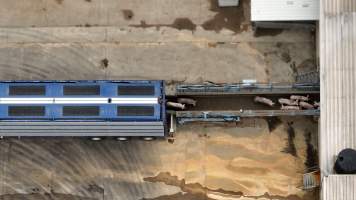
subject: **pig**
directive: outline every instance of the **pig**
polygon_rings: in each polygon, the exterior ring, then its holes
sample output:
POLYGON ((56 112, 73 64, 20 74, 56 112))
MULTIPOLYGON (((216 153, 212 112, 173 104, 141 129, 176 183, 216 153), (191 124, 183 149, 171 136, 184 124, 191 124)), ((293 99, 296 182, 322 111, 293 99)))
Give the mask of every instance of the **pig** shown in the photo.
POLYGON ((191 105, 195 107, 197 102, 196 100, 188 98, 178 98, 178 100, 177 100, 179 103, 191 105))
POLYGON ((314 107, 320 107, 320 102, 318 102, 314 101, 314 107))
POLYGON ((303 108, 308 109, 314 109, 314 106, 306 102, 302 101, 300 103, 299 101, 299 105, 303 108))
POLYGON ((272 107, 273 106, 276 104, 271 100, 263 97, 256 96, 254 99, 255 102, 264 104, 272 107))
POLYGON ((282 105, 281 108, 281 110, 300 110, 300 107, 298 106, 286 106, 282 105))
POLYGON ((297 106, 298 106, 298 101, 288 99, 282 98, 281 98, 277 100, 279 101, 278 102, 282 105, 297 106))
POLYGON ((168 107, 179 108, 179 109, 184 110, 185 108, 185 104, 173 102, 168 102, 166 103, 168 107))
POLYGON ((291 95, 290 98, 291 100, 304 101, 309 101, 309 96, 294 95, 291 95))

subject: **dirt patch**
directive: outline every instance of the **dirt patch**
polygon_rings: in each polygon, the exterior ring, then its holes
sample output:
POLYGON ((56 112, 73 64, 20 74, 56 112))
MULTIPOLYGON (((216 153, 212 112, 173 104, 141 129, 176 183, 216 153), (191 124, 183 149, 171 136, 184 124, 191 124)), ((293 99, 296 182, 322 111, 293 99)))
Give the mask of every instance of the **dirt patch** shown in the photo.
POLYGON ((196 26, 190 19, 186 18, 179 18, 175 19, 175 20, 171 26, 170 24, 170 26, 179 30, 189 30, 194 31, 196 30, 196 26))
POLYGON ((87 191, 97 193, 103 194, 104 192, 104 188, 101 187, 96 184, 89 184, 87 190, 87 191))
POLYGON ((306 168, 309 169, 318 166, 318 152, 316 148, 315 148, 311 142, 311 138, 312 138, 311 134, 313 133, 309 132, 306 132, 304 136, 307 147, 306 151, 307 155, 305 163, 306 168))
POLYGON ((144 28, 154 27, 158 28, 160 26, 156 25, 151 25, 147 24, 145 20, 141 20, 139 25, 130 25, 131 27, 144 28))
POLYGON ((269 131, 271 132, 277 128, 282 122, 280 119, 281 118, 275 117, 269 117, 264 119, 267 121, 269 131))
POLYGON ((168 185, 180 187, 183 192, 190 193, 190 194, 206 196, 207 191, 208 192, 218 192, 218 193, 234 195, 239 196, 243 195, 242 192, 228 191, 221 189, 213 190, 203 186, 199 183, 191 183, 187 184, 184 179, 179 180, 177 176, 173 176, 168 172, 161 172, 155 177, 150 177, 144 178, 144 181, 153 182, 162 182, 168 185))
POLYGON ((290 52, 283 52, 281 55, 282 62, 283 61, 287 63, 291 62, 291 57, 289 53, 290 52))
POLYGON ((292 125, 293 125, 293 122, 288 122, 287 125, 287 133, 288 135, 286 147, 282 150, 282 152, 290 154, 296 157, 298 156, 297 153, 294 141, 295 137, 295 131, 292 125))
POLYGON ((280 51, 281 60, 285 62, 285 63, 289 63, 293 60, 292 59, 290 55, 290 52, 288 47, 289 46, 284 43, 280 42, 279 42, 275 44, 277 45, 276 46, 281 52, 280 51))
POLYGON ((255 38, 256 37, 269 36, 275 36, 281 34, 283 31, 283 29, 279 29, 265 28, 257 28, 254 33, 255 38))
POLYGON ((250 23, 249 20, 250 11, 249 13, 250 4, 250 0, 240 0, 240 5, 235 7, 219 7, 218 2, 217 0, 209 0, 211 5, 210 10, 217 13, 216 14, 216 15, 211 19, 203 23, 202 26, 205 30, 213 30, 217 32, 221 31, 224 28, 231 30, 237 33, 247 30, 247 29, 250 23))
POLYGON ((208 45, 208 47, 212 48, 216 48, 217 47, 217 43, 213 42, 215 43, 211 42, 209 42, 208 45))
POLYGON ((297 68, 299 72, 308 72, 315 71, 316 69, 316 64, 314 59, 307 59, 305 60, 298 65, 297 68))
POLYGON ((64 0, 55 0, 56 3, 61 4, 62 4, 64 0))
POLYGON ((131 10, 124 9, 123 11, 122 9, 123 16, 125 20, 129 20, 133 19, 134 15, 133 11, 131 10))

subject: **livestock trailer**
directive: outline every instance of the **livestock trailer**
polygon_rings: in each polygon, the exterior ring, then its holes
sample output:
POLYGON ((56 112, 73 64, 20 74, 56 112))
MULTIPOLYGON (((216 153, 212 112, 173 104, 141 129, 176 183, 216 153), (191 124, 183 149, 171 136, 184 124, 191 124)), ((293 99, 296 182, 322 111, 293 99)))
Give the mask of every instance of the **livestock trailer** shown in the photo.
POLYGON ((166 128, 164 81, 0 81, 0 136, 4 137, 19 136, 83 136, 96 138, 105 137, 164 137, 166 128))

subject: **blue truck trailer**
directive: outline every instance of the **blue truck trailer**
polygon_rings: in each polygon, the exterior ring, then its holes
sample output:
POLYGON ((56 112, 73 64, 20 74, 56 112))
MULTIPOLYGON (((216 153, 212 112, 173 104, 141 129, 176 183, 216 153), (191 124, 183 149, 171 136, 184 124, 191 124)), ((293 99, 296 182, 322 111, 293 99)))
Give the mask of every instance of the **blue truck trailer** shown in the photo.
POLYGON ((166 131, 165 100, 164 81, 0 81, 0 136, 4 137, 21 136, 82 136, 99 138, 100 137, 164 137, 166 131))

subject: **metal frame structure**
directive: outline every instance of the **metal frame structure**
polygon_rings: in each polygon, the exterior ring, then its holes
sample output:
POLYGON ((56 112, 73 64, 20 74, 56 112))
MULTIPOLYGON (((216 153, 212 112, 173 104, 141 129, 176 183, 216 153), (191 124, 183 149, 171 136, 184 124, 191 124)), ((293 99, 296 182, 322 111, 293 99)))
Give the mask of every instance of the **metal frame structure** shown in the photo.
POLYGON ((177 95, 220 95, 243 94, 305 94, 315 94, 319 93, 320 88, 319 84, 297 84, 285 85, 269 83, 269 84, 240 83, 234 84, 217 84, 211 83, 213 84, 191 85, 178 85, 176 89, 177 95))
POLYGON ((249 117, 262 117, 285 116, 320 116, 320 110, 316 109, 314 110, 252 110, 230 111, 177 111, 176 114, 179 123, 182 124, 189 122, 236 122, 240 120, 240 118, 249 117))

